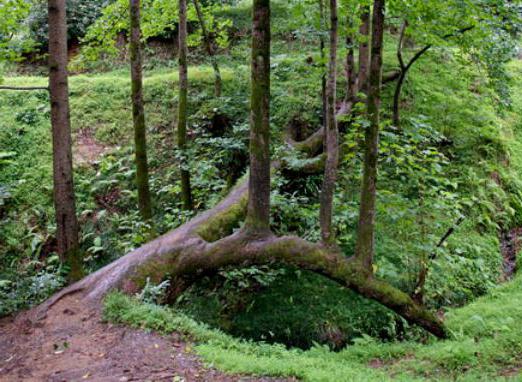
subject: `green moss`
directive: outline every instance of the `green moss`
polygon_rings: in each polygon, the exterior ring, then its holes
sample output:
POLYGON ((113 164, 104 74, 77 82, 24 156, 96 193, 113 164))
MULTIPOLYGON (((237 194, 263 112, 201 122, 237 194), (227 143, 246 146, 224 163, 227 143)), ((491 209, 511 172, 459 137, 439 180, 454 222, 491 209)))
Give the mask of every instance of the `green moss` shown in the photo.
MULTIPOLYGON (((357 340, 355 344, 335 354, 324 347, 316 346, 307 351, 293 349, 288 350, 281 346, 240 340, 196 322, 178 311, 151 305, 141 305, 134 300, 121 294, 111 294, 105 301, 104 317, 113 322, 126 323, 136 327, 153 329, 165 333, 179 331, 186 334, 197 343, 196 350, 207 363, 229 372, 276 376, 295 376, 305 381, 385 381, 390 380, 413 381, 429 380, 436 381, 485 381, 502 380, 501 374, 519 367, 519 361, 522 354, 522 327, 518 324, 522 318, 522 277, 518 276, 513 282, 497 288, 490 294, 464 308, 451 310, 447 315, 447 324, 456 337, 451 340, 431 342, 425 345, 409 341, 398 343, 381 343, 366 337, 357 340)), ((328 305, 330 310, 342 309, 344 298, 338 295, 337 306, 331 300, 328 305)), ((321 304, 320 299, 307 301, 308 296, 298 296, 309 304, 312 314, 315 310, 314 304, 321 304)), ((285 309, 282 305, 276 308, 287 312, 293 309, 290 303, 285 309)), ((256 317, 258 324, 263 324, 264 318, 259 313, 256 317)), ((270 295, 266 294, 261 301, 268 301, 270 295)), ((306 316, 299 316, 295 319, 308 320, 306 316)), ((287 285, 299 285, 295 282, 287 285)), ((306 314, 300 309, 300 315, 306 314)), ((287 322, 283 315, 282 321, 287 322)), ((329 287, 323 287, 323 292, 329 287)))

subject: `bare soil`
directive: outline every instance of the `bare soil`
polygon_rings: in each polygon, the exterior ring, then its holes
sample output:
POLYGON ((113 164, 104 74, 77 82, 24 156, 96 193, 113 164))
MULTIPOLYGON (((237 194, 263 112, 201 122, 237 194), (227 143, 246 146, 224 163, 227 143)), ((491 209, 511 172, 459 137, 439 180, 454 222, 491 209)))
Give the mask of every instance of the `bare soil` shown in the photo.
POLYGON ((84 165, 89 165, 95 162, 100 160, 101 156, 108 150, 107 146, 103 145, 96 140, 92 131, 93 130, 85 129, 79 131, 76 135, 75 143, 73 147, 74 163, 81 166, 84 165))
POLYGON ((0 320, 0 381, 5 382, 22 381, 26 382, 39 381, 59 382, 66 381, 95 381, 106 382, 147 381, 276 381, 276 379, 225 374, 213 368, 205 367, 192 350, 192 344, 181 339, 179 335, 161 336, 157 334, 103 323, 98 312, 86 307, 73 295, 61 300, 48 311, 46 317, 39 321, 30 320, 31 312, 22 313, 15 318, 0 320))
POLYGON ((503 278, 505 282, 512 278, 516 270, 517 255, 521 248, 522 244, 522 227, 518 227, 501 233, 501 251, 503 258, 503 278))

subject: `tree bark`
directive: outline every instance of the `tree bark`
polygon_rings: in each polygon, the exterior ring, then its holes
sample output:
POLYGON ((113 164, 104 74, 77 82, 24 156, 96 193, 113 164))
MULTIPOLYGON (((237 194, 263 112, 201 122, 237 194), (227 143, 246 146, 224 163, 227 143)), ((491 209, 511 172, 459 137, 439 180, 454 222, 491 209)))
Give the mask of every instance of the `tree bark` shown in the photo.
POLYGON ((325 58, 325 39, 323 34, 324 30, 324 17, 325 19, 324 10, 324 0, 319 0, 319 7, 320 27, 321 25, 319 39, 320 37, 320 49, 321 67, 323 71, 321 78, 321 89, 322 111, 322 120, 323 126, 326 126, 327 116, 327 84, 326 65, 324 64, 325 58))
POLYGON ((0 90, 6 90, 25 91, 31 91, 44 90, 49 91, 49 87, 22 87, 12 86, 2 85, 1 87, 0 85, 0 90))
POLYGON ((130 44, 129 48, 130 52, 131 80, 132 107, 134 131, 136 173, 136 182, 138 194, 138 206, 143 220, 150 220, 152 217, 152 205, 149 184, 149 175, 147 155, 146 130, 144 106, 143 101, 142 58, 141 53, 140 6, 140 0, 130 0, 129 8, 130 10, 130 44))
POLYGON ((222 81, 219 67, 212 44, 209 33, 207 29, 203 14, 200 5, 199 0, 193 0, 198 18, 202 32, 205 43, 206 49, 213 68, 215 80, 214 84, 215 86, 215 96, 220 98, 222 90, 222 81))
POLYGON ((63 262, 69 264, 71 271, 69 276, 72 280, 79 279, 82 274, 82 259, 79 251, 78 234, 78 225, 76 213, 73 177, 72 154, 72 144, 70 120, 67 65, 68 61, 67 52, 67 39, 66 6, 65 0, 48 0, 49 41, 49 85, 51 109, 52 140, 53 146, 53 171, 54 187, 53 191, 56 220, 58 254, 63 262))
POLYGON ((401 28, 397 51, 397 57, 399 62, 400 68, 400 74, 396 86, 394 94, 393 105, 393 123, 395 127, 400 127, 400 99, 402 88, 408 72, 412 65, 425 53, 431 48, 431 44, 426 46, 415 54, 407 64, 405 64, 402 54, 405 32, 409 24, 405 20, 401 28))
POLYGON ((337 0, 330 0, 330 47, 328 77, 327 88, 327 108, 326 131, 326 160, 323 184, 320 199, 320 215, 321 235, 323 243, 330 245, 334 244, 335 240, 335 235, 332 228, 333 199, 337 177, 339 156, 338 137, 338 130, 335 112, 336 104, 336 76, 338 28, 337 7, 337 0))
POLYGON ((345 102, 349 103, 353 103, 356 99, 357 95, 357 74, 355 66, 354 47, 353 48, 354 40, 353 35, 348 35, 346 38, 346 42, 348 49, 346 59, 346 78, 347 82, 346 95, 345 102))
POLYGON ((184 210, 193 210, 193 204, 190 180, 190 173, 187 167, 186 149, 187 137, 187 115, 188 81, 187 54, 187 7, 186 0, 179 0, 179 90, 178 113, 177 135, 178 141, 178 147, 181 153, 180 172, 182 200, 184 210))
POLYGON ((357 82, 358 92, 363 92, 361 93, 367 94, 368 88, 368 74, 370 59, 370 26, 371 22, 370 13, 370 6, 368 5, 363 8, 361 16, 361 22, 359 30, 359 36, 360 40, 359 47, 359 69, 357 82))
POLYGON ((269 123, 270 69, 270 0, 254 0, 253 7, 251 82, 252 89, 251 94, 250 156, 249 198, 246 226, 249 230, 269 231, 270 197, 270 155, 269 151, 270 129, 269 123))
POLYGON ((357 243, 356 244, 356 258, 366 269, 371 270, 375 251, 375 225, 376 203, 377 163, 378 158, 381 91, 382 63, 382 55, 383 41, 385 0, 374 0, 372 31, 372 45, 367 108, 370 125, 366 130, 365 137, 365 149, 363 179, 362 181, 357 243))

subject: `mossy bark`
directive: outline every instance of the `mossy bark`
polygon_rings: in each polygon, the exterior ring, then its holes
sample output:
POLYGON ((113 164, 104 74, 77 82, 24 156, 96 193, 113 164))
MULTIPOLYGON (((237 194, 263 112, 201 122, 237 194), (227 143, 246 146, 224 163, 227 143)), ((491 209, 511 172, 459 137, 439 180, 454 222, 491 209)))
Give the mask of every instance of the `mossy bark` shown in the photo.
POLYGON ((270 79, 270 0, 254 0, 253 9, 251 80, 251 117, 250 140, 250 166, 248 210, 245 224, 248 229, 262 231, 269 230, 270 188, 270 161, 269 144, 270 136, 269 117, 270 79))
POLYGON ((346 38, 347 51, 346 60, 346 78, 347 82, 345 102, 355 102, 357 94, 357 74, 355 66, 354 45, 354 39, 352 35, 348 35, 346 38))
POLYGON ((67 65, 68 61, 67 46, 66 0, 48 0, 49 39, 49 84, 51 115, 53 158, 53 194, 57 232, 57 250, 62 262, 67 264, 71 267, 70 278, 74 280, 80 278, 82 274, 81 263, 81 254, 78 241, 78 224, 76 212, 73 176, 72 153, 72 144, 70 120, 69 98, 67 65))
POLYGON ((146 131, 145 116, 143 100, 143 89, 142 68, 141 45, 140 14, 140 0, 130 0, 129 8, 130 10, 130 40, 129 47, 130 55, 131 77, 132 110, 133 116, 136 172, 136 182, 138 194, 138 204, 141 216, 145 220, 150 220, 152 217, 152 205, 149 184, 149 175, 147 154, 146 131))
POLYGON ((356 258, 367 269, 371 270, 375 251, 375 225, 376 203, 377 163, 378 158, 381 92, 382 60, 385 0, 374 0, 372 31, 372 45, 367 108, 370 125, 366 128, 365 137, 365 148, 364 165, 358 227, 358 233, 356 245, 356 258))
POLYGON ((319 0, 319 6, 320 28, 319 39, 320 47, 319 45, 320 52, 321 62, 320 66, 323 72, 321 79, 321 89, 322 111, 322 120, 323 126, 326 126, 327 112, 327 79, 325 59, 325 38, 323 34, 325 21, 324 0, 319 0))
POLYGON ((339 136, 335 112, 336 104, 337 45, 338 35, 337 0, 330 0, 330 46, 327 91, 326 151, 326 159, 324 177, 320 199, 320 215, 321 237, 324 244, 334 244, 335 240, 335 234, 332 228, 333 198, 337 177, 339 156, 338 137, 339 136))
POLYGON ((359 66, 357 83, 358 87, 358 91, 367 94, 368 88, 368 74, 370 59, 370 27, 371 23, 370 12, 370 5, 364 6, 361 12, 361 23, 359 29, 359 58, 358 56, 359 66))
POLYGON ((187 115, 188 93, 188 77, 187 54, 187 7, 186 0, 179 0, 179 28, 178 32, 179 38, 179 91, 178 110, 177 139, 178 147, 181 153, 180 170, 182 205, 185 210, 192 210, 193 206, 192 193, 190 179, 190 173, 187 167, 188 165, 186 155, 187 133, 187 115))
POLYGON ((222 82, 221 75, 218 63, 215 54, 209 32, 206 27, 204 16, 200 6, 199 0, 193 0, 200 25, 202 32, 205 44, 206 49, 213 68, 215 80, 214 79, 215 96, 220 98, 222 90, 222 82))

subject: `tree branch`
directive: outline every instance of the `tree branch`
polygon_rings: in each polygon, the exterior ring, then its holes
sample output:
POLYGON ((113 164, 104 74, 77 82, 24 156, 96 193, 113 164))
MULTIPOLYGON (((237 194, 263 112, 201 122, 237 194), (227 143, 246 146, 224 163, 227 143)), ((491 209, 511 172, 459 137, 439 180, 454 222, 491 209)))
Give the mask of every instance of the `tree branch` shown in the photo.
POLYGON ((7 86, 0 86, 0 90, 5 90, 24 91, 33 91, 42 90, 49 91, 49 87, 27 87, 7 86))

